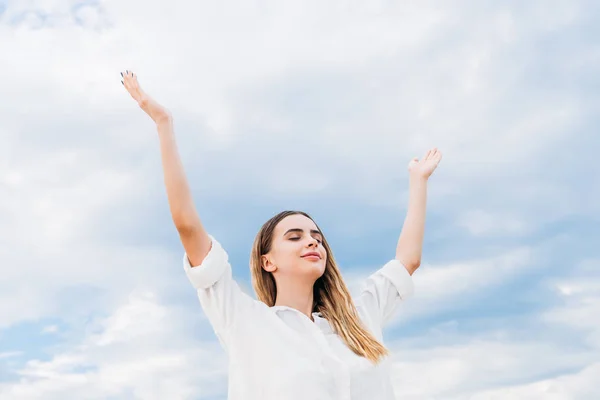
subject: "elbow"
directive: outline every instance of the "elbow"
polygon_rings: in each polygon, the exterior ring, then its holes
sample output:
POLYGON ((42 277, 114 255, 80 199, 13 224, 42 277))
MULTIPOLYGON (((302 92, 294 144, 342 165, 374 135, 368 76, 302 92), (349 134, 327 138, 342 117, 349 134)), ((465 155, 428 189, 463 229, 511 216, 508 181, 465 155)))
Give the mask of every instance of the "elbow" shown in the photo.
POLYGON ((411 275, 420 267, 421 263, 421 259, 419 258, 414 258, 396 257, 397 260, 401 262, 404 267, 406 268, 410 275, 411 275))
POLYGON ((420 260, 417 260, 410 262, 405 265, 410 275, 412 275, 419 267, 421 262, 420 260))
POLYGON ((173 220, 175 227, 180 234, 188 234, 198 230, 197 226, 194 222, 189 219, 173 219, 173 220))
POLYGON ((178 232, 183 233, 187 233, 197 231, 201 224, 199 218, 196 213, 178 213, 172 212, 172 218, 173 222, 178 232))

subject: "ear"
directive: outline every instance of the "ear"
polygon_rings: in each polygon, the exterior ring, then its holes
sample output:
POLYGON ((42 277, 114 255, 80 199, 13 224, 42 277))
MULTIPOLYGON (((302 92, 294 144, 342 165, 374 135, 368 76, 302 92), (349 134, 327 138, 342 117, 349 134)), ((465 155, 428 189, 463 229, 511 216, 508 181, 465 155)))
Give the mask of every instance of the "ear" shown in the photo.
POLYGON ((261 258, 261 262, 262 268, 268 272, 272 272, 276 271, 277 268, 274 263, 273 264, 267 255, 263 255, 261 258))

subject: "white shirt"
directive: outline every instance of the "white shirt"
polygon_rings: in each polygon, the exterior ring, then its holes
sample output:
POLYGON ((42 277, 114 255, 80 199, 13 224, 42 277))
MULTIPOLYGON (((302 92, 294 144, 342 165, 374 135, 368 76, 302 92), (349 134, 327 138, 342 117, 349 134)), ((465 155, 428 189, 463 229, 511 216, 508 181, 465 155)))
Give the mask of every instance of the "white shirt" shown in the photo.
MULTIPOLYGON (((192 268, 186 253, 183 261, 186 274, 197 291, 201 305, 216 334, 229 357, 228 399, 233 400, 381 400, 394 399, 390 375, 390 363, 387 357, 375 366, 368 360, 353 353, 333 331, 328 322, 317 313, 313 313, 314 322, 304 314, 290 307, 278 306, 270 307, 243 292, 232 277, 232 271, 227 254, 219 243, 211 235, 212 247, 200 266, 192 268)), ((368 278, 360 295, 354 302, 360 317, 375 337, 382 343, 382 326, 391 316, 398 303, 413 293, 412 277, 398 260, 391 260, 368 278)))

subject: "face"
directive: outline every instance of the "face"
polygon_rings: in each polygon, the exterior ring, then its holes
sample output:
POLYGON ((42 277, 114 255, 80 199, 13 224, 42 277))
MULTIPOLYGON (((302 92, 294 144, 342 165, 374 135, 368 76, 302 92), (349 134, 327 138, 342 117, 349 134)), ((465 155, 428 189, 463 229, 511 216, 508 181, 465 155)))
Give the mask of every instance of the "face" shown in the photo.
POLYGON ((325 271, 327 253, 322 244, 323 237, 316 225, 311 219, 299 214, 288 216, 279 222, 274 231, 270 252, 262 257, 264 269, 273 273, 276 279, 283 277, 289 277, 316 281, 325 271))

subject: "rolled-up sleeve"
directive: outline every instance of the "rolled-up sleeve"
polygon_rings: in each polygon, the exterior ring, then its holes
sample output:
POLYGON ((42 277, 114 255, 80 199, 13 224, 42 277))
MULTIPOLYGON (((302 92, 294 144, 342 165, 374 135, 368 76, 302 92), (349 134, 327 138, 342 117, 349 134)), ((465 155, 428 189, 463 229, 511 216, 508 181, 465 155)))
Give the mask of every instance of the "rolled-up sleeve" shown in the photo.
POLYGON ((367 317, 381 329, 393 316, 396 309, 400 302, 412 296, 414 292, 414 284, 411 276, 403 264, 398 260, 395 259, 390 261, 377 271, 368 277, 359 297, 362 308, 368 314, 367 317))
POLYGON ((219 242, 209 235, 212 243, 208 254, 199 266, 192 266, 186 253, 184 253, 183 264, 186 275, 197 292, 203 310, 223 346, 227 347, 232 326, 236 319, 244 315, 252 306, 255 300, 242 291, 232 276, 232 269, 228 259, 228 255, 219 242))

